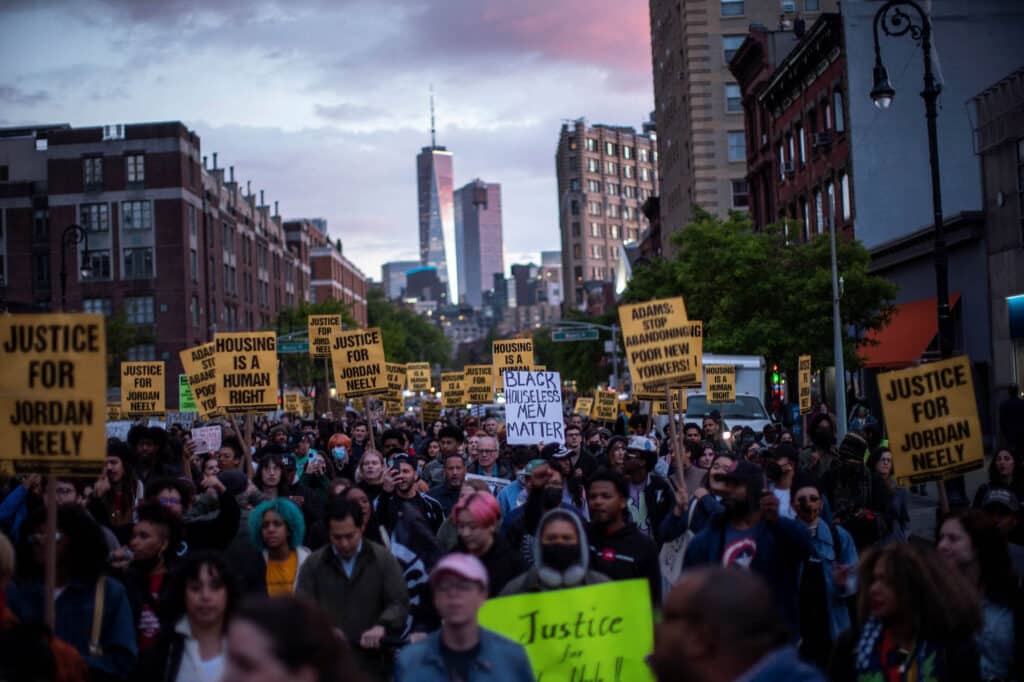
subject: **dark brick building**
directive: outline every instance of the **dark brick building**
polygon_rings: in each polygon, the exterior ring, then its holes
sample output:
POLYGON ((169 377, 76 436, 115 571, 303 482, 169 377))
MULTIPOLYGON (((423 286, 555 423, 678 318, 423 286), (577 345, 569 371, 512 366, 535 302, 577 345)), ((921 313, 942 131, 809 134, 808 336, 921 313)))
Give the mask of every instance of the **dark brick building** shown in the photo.
POLYGON ((77 128, 64 125, 0 130, 0 271, 4 276, 2 298, 10 309, 56 310, 61 308, 61 253, 67 262, 66 310, 114 314, 124 310, 129 323, 151 330, 153 342, 130 348, 120 360, 165 360, 168 364, 168 396, 177 396, 178 350, 213 339, 214 332, 256 330, 270 327, 278 310, 310 300, 313 248, 303 248, 303 239, 288 241, 282 219, 247 182, 244 188, 235 179, 234 168, 218 167, 216 153, 209 167, 201 152, 199 137, 179 122, 77 128), (86 243, 61 249, 62 235, 71 224, 79 224, 87 233, 86 243))
POLYGON ((847 99, 848 95, 841 15, 826 12, 806 32, 772 31, 755 24, 729 64, 740 87, 745 122, 750 213, 757 231, 776 221, 793 220, 790 239, 807 241, 812 235, 827 231, 832 217, 841 230, 852 234, 853 221, 852 181, 847 99))

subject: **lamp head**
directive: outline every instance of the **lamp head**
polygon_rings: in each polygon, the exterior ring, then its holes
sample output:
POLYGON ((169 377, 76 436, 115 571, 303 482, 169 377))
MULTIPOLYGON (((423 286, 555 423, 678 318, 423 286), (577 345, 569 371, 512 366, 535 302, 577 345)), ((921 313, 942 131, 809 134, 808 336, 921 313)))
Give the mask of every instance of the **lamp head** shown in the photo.
POLYGON ((876 107, 882 111, 889 108, 895 96, 895 91, 890 81, 886 67, 879 62, 874 67, 874 83, 870 95, 876 107))
POLYGON ((91 262, 88 255, 88 251, 83 251, 80 269, 81 280, 89 280, 93 275, 93 270, 91 262))

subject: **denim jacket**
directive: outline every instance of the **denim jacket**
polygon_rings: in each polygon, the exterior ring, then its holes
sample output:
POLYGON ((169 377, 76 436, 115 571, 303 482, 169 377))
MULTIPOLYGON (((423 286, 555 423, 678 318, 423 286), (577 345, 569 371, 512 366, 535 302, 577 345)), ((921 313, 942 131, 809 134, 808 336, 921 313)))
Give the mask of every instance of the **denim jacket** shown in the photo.
MULTIPOLYGON (((840 545, 838 549, 833 545, 833 534, 824 520, 819 520, 816 534, 811 537, 814 552, 813 556, 821 560, 827 597, 826 602, 829 613, 831 637, 834 642, 841 633, 851 627, 850 614, 844 599, 857 593, 856 568, 858 557, 852 536, 841 526, 833 526, 840 545), (848 579, 845 585, 835 585, 833 571, 837 563, 851 567, 848 579)), ((800 580, 803 575, 803 563, 800 567, 800 580)))
MULTIPOLYGON (((480 651, 470 670, 469 682, 533 682, 534 676, 525 649, 517 643, 487 629, 480 628, 480 651)), ((449 682, 450 678, 441 653, 441 634, 438 630, 423 640, 405 648, 397 658, 395 669, 395 682, 449 682)))

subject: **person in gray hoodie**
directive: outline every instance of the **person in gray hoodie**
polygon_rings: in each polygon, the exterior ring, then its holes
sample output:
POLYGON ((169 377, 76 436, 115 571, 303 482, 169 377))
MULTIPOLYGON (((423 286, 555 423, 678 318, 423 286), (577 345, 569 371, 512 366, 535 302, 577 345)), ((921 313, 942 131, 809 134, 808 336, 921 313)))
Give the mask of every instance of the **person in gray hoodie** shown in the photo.
POLYGON ((533 551, 534 565, 524 573, 511 580, 501 592, 501 596, 538 592, 590 585, 608 582, 609 578, 603 574, 589 569, 589 548, 585 529, 579 516, 568 510, 557 508, 547 512, 539 522, 533 551))

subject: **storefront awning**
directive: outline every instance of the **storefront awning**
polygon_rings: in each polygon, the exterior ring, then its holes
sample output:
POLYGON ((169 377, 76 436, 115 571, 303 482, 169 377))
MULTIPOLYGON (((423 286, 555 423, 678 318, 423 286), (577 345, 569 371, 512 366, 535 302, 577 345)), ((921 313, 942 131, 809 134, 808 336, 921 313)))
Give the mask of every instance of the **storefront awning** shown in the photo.
MULTIPOLYGON (((878 343, 873 345, 864 345, 858 350, 865 368, 895 369, 916 365, 936 336, 938 323, 936 314, 937 298, 925 299, 896 305, 889 324, 877 332, 869 332, 865 337, 878 343)), ((960 299, 960 293, 954 293, 949 296, 950 309, 954 307, 960 299)))

